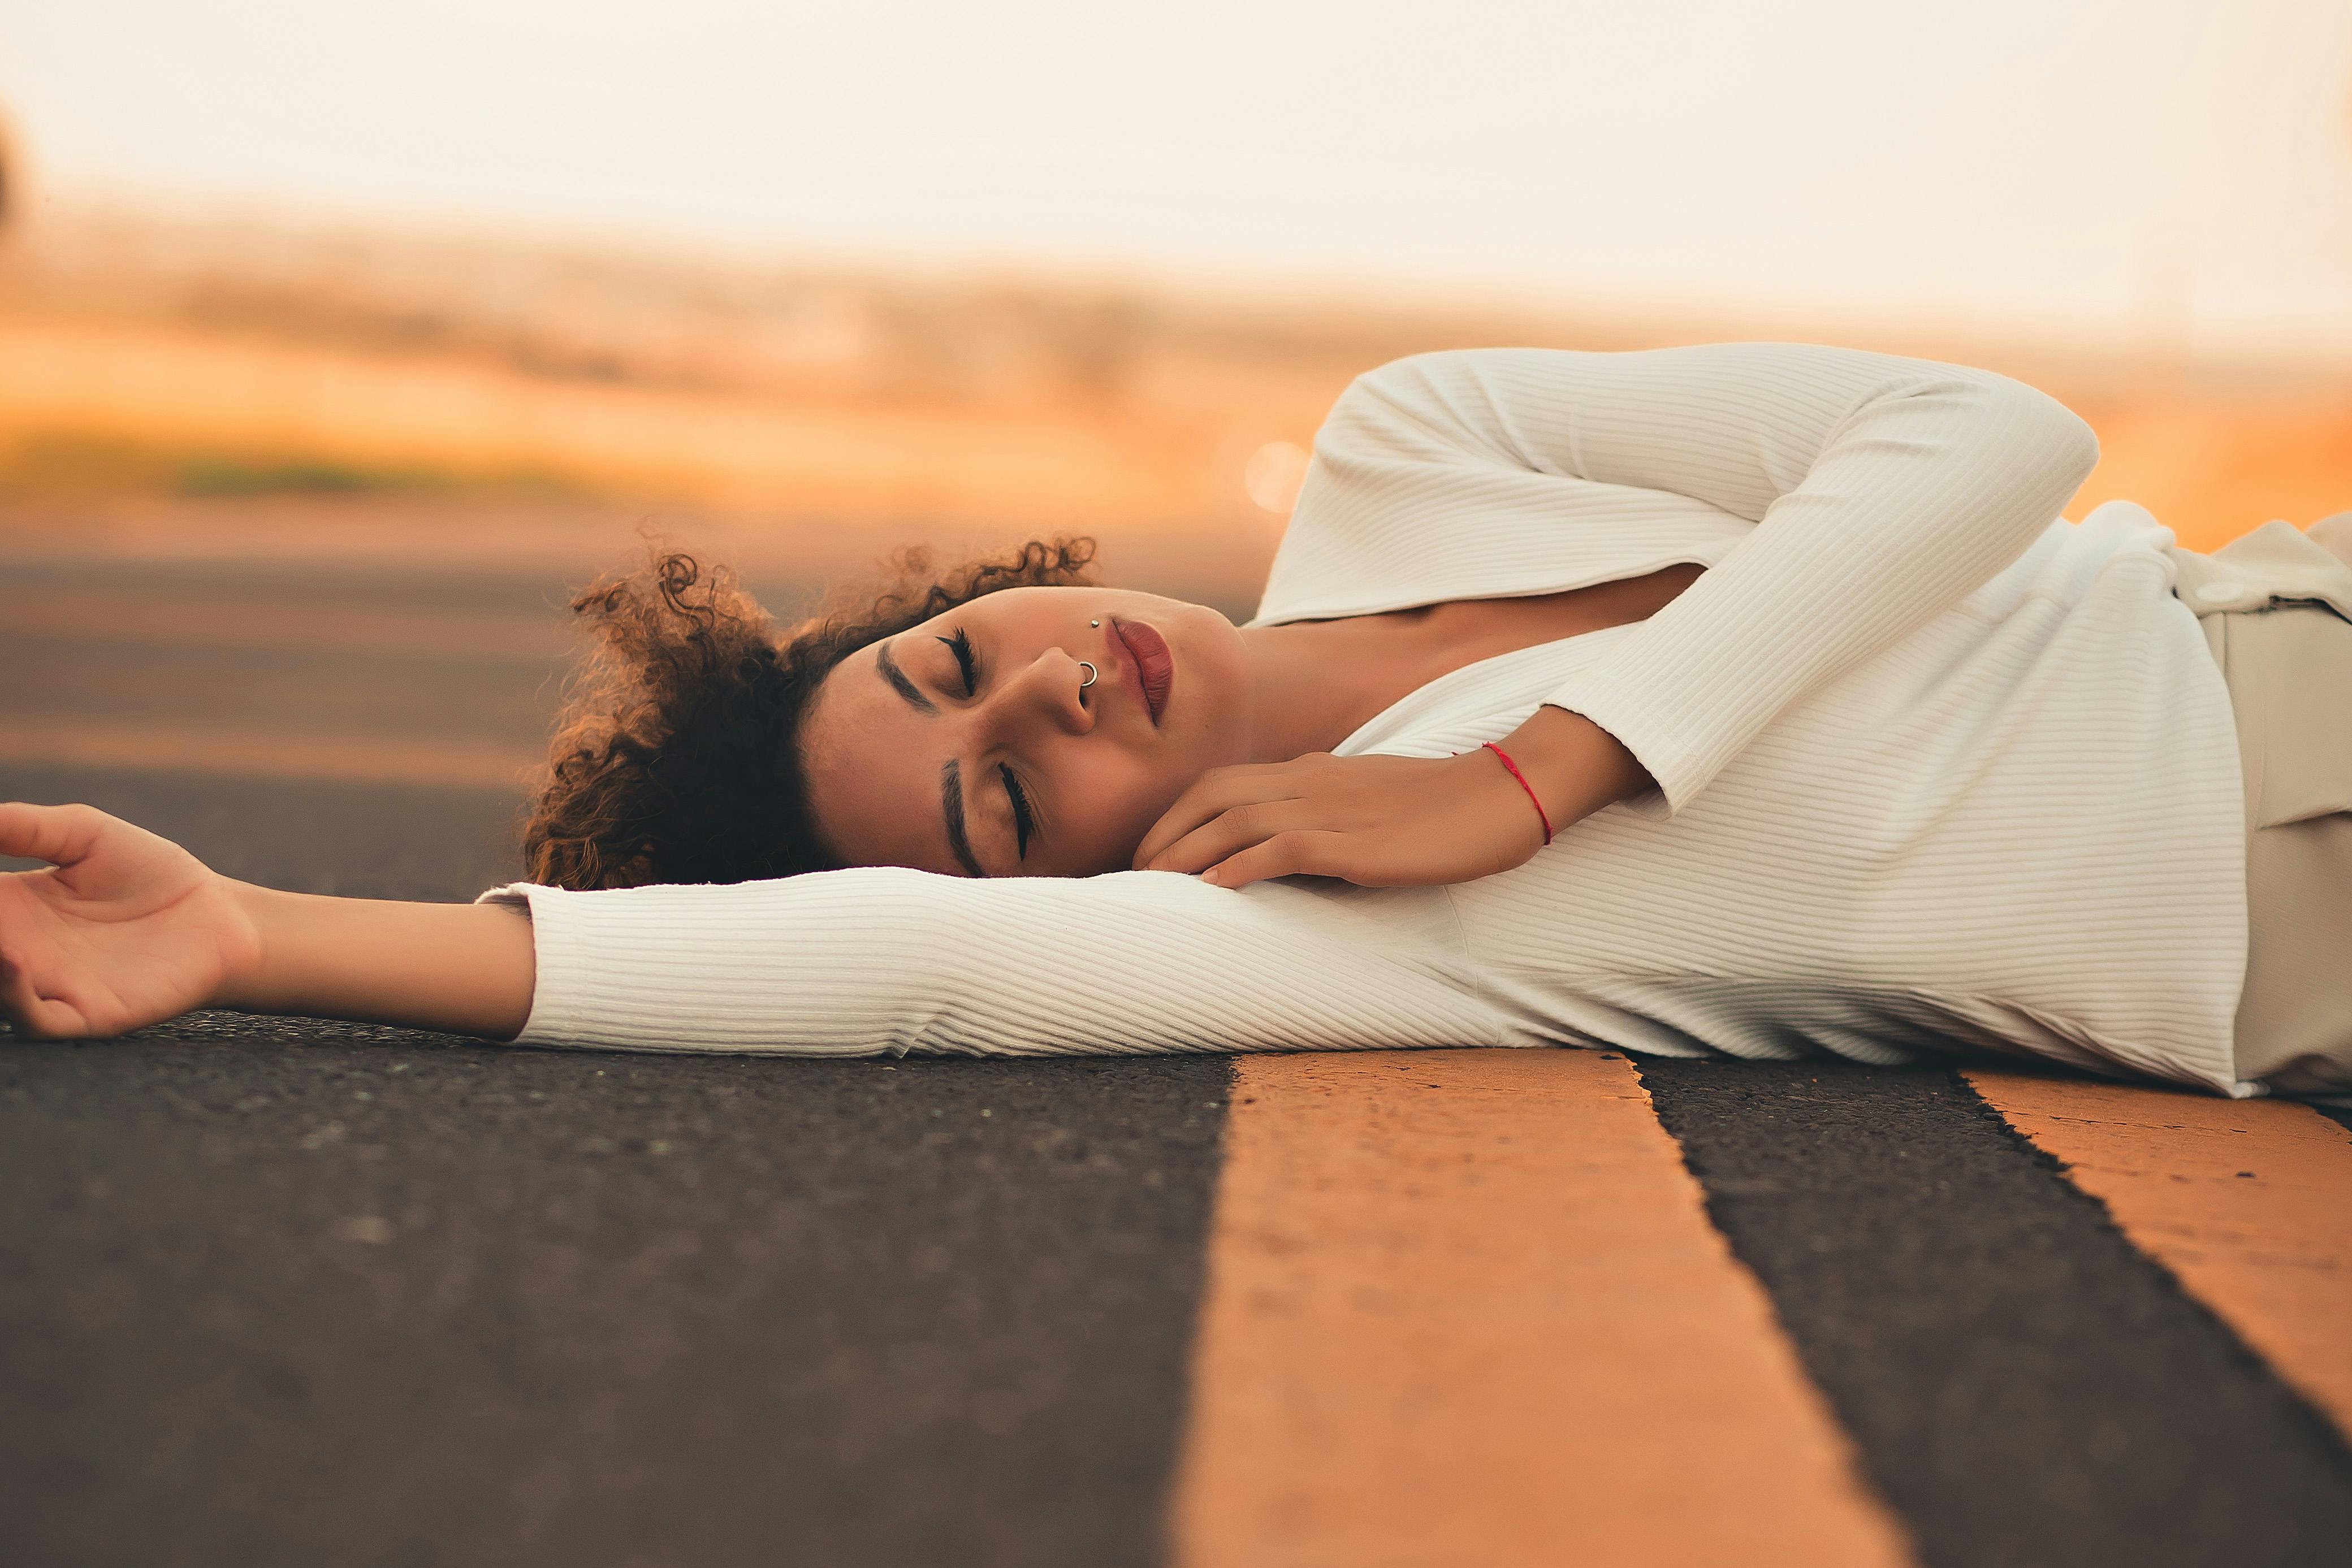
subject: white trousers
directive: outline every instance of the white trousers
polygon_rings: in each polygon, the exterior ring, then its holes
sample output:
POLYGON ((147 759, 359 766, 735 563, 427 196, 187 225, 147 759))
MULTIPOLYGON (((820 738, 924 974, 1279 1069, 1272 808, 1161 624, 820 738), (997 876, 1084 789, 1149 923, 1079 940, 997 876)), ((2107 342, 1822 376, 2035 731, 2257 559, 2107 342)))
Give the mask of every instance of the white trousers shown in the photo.
POLYGON ((2234 1032, 2238 1074, 2286 1094, 2352 1094, 2352 513, 2343 513, 2300 530, 2276 520, 2208 556, 2177 550, 2179 596, 2195 611, 2230 686, 2244 767, 2248 819, 2249 964, 2234 1032))

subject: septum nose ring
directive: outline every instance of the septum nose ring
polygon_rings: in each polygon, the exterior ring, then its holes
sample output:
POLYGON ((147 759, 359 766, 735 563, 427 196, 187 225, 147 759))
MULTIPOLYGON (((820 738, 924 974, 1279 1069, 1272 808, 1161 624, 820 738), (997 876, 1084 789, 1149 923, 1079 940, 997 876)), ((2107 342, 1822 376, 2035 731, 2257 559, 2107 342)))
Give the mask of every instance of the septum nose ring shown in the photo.
POLYGON ((1094 685, 1098 677, 1097 667, 1087 661, 1077 661, 1089 673, 1086 680, 1082 682, 1078 689, 1082 692, 1094 685))

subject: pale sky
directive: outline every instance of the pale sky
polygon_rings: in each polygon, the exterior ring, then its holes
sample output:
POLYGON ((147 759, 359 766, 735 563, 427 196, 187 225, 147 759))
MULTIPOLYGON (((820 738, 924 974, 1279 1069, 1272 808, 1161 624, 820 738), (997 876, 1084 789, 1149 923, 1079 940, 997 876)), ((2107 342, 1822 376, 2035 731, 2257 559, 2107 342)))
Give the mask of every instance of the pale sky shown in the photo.
POLYGON ((2169 331, 2201 350, 2352 359, 2352 3, 2329 0, 1977 0, 1968 5, 1863 0, 1206 0, 1122 5, 1095 0, 672 0, 632 5, 571 0, 0 0, 0 97, 42 197, 172 196, 616 231, 822 255, 1127 268, 1155 274, 1488 288, 1572 308, 1613 301, 1912 317, 2109 342, 2169 331))

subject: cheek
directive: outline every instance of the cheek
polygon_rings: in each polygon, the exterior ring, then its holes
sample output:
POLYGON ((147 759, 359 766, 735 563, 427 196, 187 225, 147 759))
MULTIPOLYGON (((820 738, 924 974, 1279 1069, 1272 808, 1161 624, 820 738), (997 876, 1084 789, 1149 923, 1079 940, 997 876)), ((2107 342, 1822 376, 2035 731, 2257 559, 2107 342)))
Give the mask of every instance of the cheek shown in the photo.
POLYGON ((1067 804, 1063 812, 1074 852, 1091 864, 1122 871, 1144 835, 1173 802, 1197 771, 1161 772, 1127 758, 1097 758, 1073 768, 1068 775, 1067 804))

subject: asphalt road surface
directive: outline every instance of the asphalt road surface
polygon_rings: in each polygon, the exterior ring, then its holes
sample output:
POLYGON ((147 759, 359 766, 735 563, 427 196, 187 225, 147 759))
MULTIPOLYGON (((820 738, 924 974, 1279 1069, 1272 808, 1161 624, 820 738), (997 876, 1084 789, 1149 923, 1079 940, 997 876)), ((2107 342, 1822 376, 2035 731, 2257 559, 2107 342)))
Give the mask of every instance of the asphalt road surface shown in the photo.
MULTIPOLYGON (((1200 1518, 1207 1411, 1253 1398, 1345 1401, 1349 1389, 1223 1388, 1197 1336, 1217 1297, 1222 1182, 1283 1081, 1223 1059, 816 1061, 510 1050, 414 1031, 205 1013, 108 1044, 6 1042, 0 1053, 0 1558, 10 1564, 1074 1564, 1317 1562, 1318 1516, 1302 1502, 1220 1556, 1200 1518)), ((2342 1563, 2352 1560, 2351 1230, 2352 1134, 2303 1107, 2266 1106, 2204 1198, 2241 1204, 2145 1224, 1954 1070, 1640 1061, 1641 1123, 1689 1172, 1700 1257, 1769 1305, 1745 1327, 1832 1434, 1834 1506, 1888 1522, 1875 1560, 1949 1565, 2342 1563), (2239 1273, 2200 1271, 2248 1215, 2284 1214, 2239 1273)), ((161 564, 0 565, 0 797, 92 802, 178 839, 228 873, 316 892, 457 900, 512 875, 517 795, 497 770, 533 752, 561 685, 560 583, 161 564)), ((1712 1495, 1678 1395, 1601 1437, 1676 1488, 1644 1560, 1681 1562, 1669 1539, 1712 1495)), ((1483 1397, 1475 1379, 1447 1378, 1351 1422, 1387 1422, 1408 1467, 1419 1412, 1483 1397)), ((2159 1167, 2184 1095, 2117 1090, 2159 1167)), ((1341 1478, 1339 1509, 1375 1517, 1427 1500, 1341 1478)), ((1514 1448, 1593 1439, 1567 1399, 1514 1448)), ((1539 1464, 1528 1491, 1479 1503, 1492 1512, 1549 1506, 1539 1464)), ((1536 1336, 1521 1359, 1593 1354, 1595 1346, 1536 1336)), ((1336 1381, 1370 1386, 1401 1369, 1367 1364, 1336 1381)), ((1669 1354, 1633 1371, 1669 1387, 1669 1354)), ((1400 1296, 1347 1309, 1395 1320, 1400 1296)))

